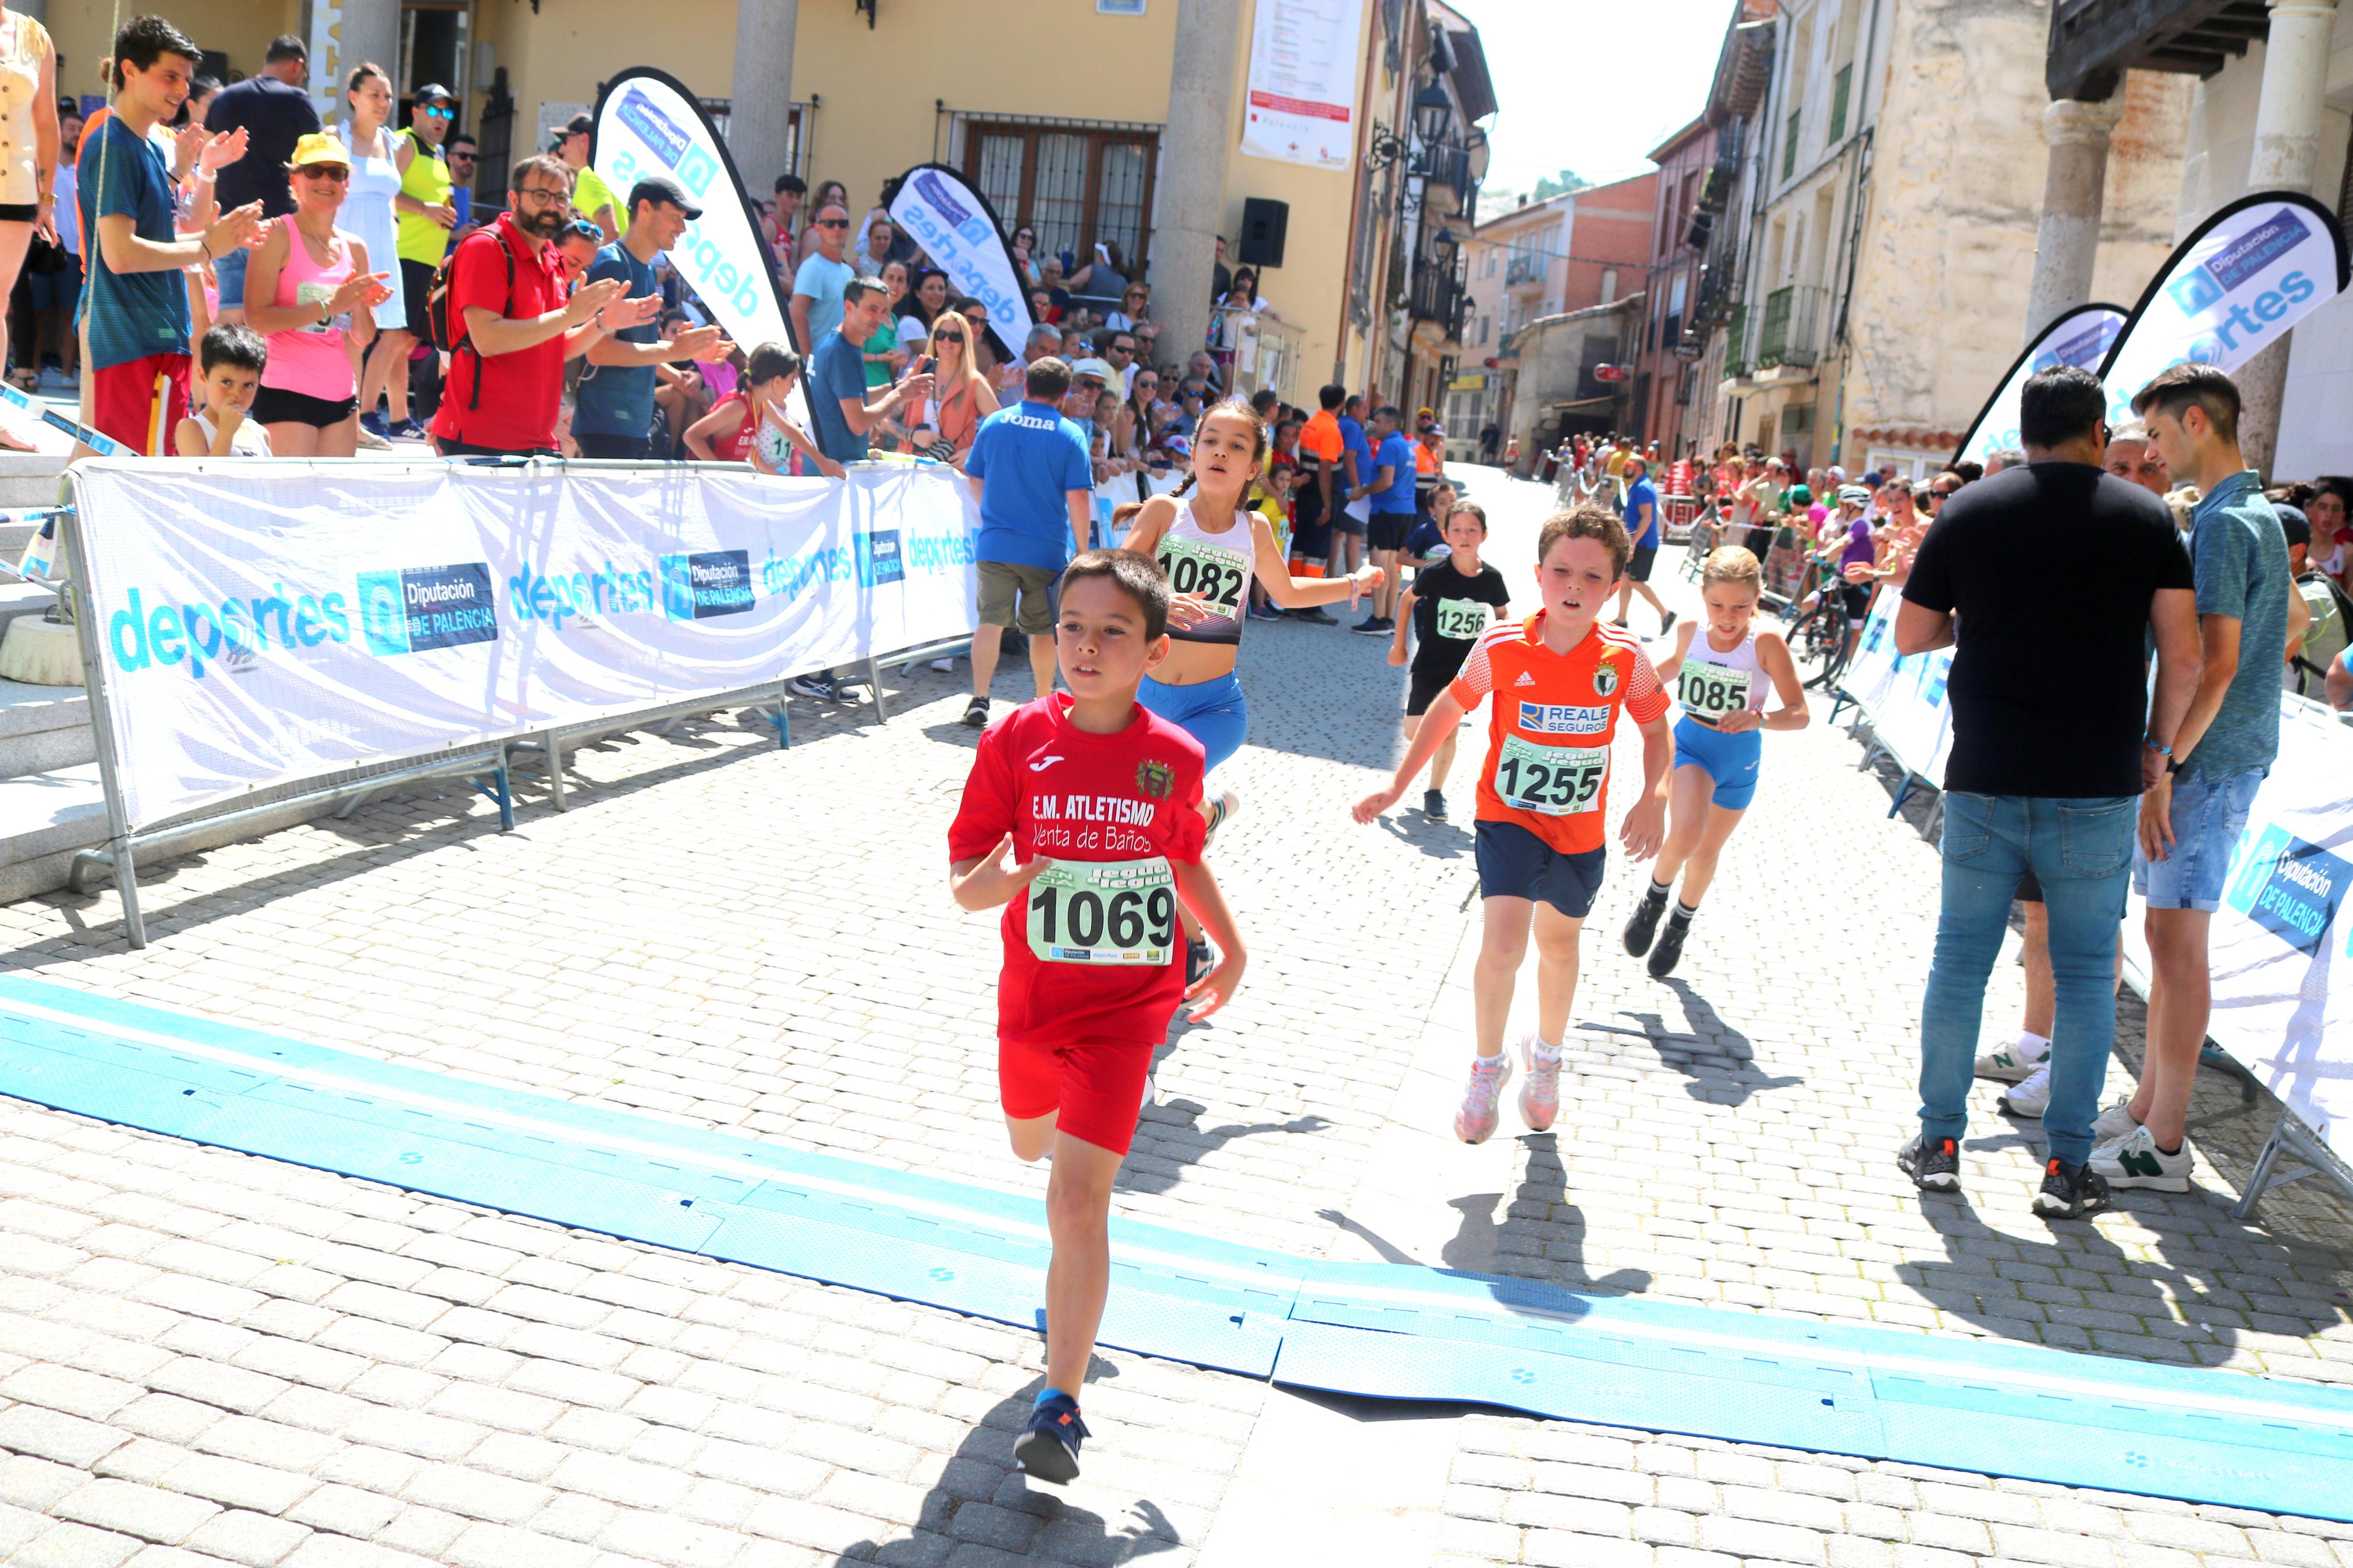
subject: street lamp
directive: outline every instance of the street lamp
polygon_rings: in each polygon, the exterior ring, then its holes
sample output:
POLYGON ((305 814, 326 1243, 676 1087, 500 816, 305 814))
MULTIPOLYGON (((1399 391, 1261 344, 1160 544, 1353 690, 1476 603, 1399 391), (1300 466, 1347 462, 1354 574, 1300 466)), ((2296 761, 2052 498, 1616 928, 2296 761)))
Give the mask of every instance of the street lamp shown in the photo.
POLYGON ((1415 133, 1425 146, 1434 148, 1442 139, 1453 109, 1452 101, 1441 85, 1433 79, 1417 94, 1411 110, 1415 133))
POLYGON ((1365 167, 1371 172, 1381 171, 1396 162, 1409 152, 1409 144, 1388 127, 1385 122, 1376 117, 1367 142, 1364 160, 1365 167))

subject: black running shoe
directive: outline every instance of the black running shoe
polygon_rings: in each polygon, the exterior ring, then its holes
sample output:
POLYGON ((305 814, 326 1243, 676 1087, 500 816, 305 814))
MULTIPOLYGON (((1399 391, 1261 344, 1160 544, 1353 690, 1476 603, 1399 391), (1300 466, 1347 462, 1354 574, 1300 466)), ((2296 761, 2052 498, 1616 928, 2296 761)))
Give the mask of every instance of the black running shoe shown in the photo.
POLYGON ((988 722, 990 712, 990 699, 985 696, 975 695, 969 701, 963 716, 962 722, 968 727, 982 728, 988 722))
POLYGON ((2086 1164, 2070 1164, 2053 1156, 2047 1161, 2045 1177, 2032 1205, 2036 1213, 2047 1218, 2082 1218, 2108 1206, 2110 1194, 2106 1180, 2086 1164))
POLYGON ((1650 950, 1661 918, 1666 908, 1668 893, 1652 882, 1641 900, 1624 931, 1624 944, 1630 955, 1640 957, 1650 950))
POLYGON ((1015 1462, 1031 1478, 1060 1486, 1075 1479, 1080 1472, 1079 1453, 1082 1441, 1091 1435, 1081 1418, 1078 1404, 1066 1394, 1057 1394, 1038 1405, 1013 1447, 1015 1462))
POLYGON ((1324 626, 1334 626, 1338 624, 1335 618, 1320 607, 1312 606, 1293 612, 1298 618, 1314 624, 1324 626))
POLYGON ((1664 614, 1660 629, 1660 636, 1663 637, 1672 632, 1679 618, 1676 612, 1669 611, 1664 614))
POLYGON ((1678 962, 1690 927, 1689 921, 1670 919, 1666 923, 1650 954, 1647 965, 1649 973, 1654 978, 1662 979, 1671 974, 1678 962))
POLYGON ((1426 816, 1438 820, 1445 820, 1447 816, 1445 798, 1441 791, 1435 789, 1425 790, 1424 809, 1426 816))
POLYGON ((1948 1138, 1931 1141, 1924 1132, 1917 1135, 1898 1152, 1898 1164, 1923 1192, 1953 1193, 1959 1190, 1957 1141, 1948 1138))
POLYGON ((1208 973, 1213 966, 1212 946, 1204 939, 1188 940, 1187 950, 1186 984, 1189 987, 1208 973))

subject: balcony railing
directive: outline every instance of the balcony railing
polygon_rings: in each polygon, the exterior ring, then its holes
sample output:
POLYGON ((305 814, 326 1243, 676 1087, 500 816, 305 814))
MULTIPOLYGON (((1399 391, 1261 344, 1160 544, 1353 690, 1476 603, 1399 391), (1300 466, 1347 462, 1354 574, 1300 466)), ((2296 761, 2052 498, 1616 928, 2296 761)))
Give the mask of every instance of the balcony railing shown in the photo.
POLYGON ((1819 363, 1820 307, 1828 290, 1818 287, 1791 285, 1773 291, 1767 299, 1757 345, 1757 364, 1760 370, 1779 366, 1811 367, 1819 363))
POLYGON ((1459 342, 1470 301, 1466 285, 1451 270, 1427 262, 1418 262, 1413 268, 1409 294, 1409 311, 1410 320, 1433 321, 1442 326, 1447 340, 1459 342))
POLYGON ((1505 273, 1506 286, 1513 286, 1544 282, 1547 269, 1545 258, 1534 256, 1515 256, 1507 258, 1505 273))

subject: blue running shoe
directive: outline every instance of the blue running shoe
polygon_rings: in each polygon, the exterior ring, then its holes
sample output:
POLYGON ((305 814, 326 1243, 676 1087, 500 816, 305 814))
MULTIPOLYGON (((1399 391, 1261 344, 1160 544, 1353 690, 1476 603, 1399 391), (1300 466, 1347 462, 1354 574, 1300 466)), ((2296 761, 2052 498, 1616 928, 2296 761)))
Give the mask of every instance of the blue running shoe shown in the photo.
POLYGON ((1077 1478, 1080 1470, 1078 1458, 1081 1442, 1091 1435, 1080 1416, 1078 1404, 1066 1394, 1057 1394, 1036 1406, 1024 1432, 1014 1441, 1014 1460, 1029 1476, 1050 1484, 1063 1485, 1077 1478))
POLYGON ((371 410, 361 415, 359 424, 363 432, 388 440, 393 433, 388 425, 385 415, 380 410, 371 410))

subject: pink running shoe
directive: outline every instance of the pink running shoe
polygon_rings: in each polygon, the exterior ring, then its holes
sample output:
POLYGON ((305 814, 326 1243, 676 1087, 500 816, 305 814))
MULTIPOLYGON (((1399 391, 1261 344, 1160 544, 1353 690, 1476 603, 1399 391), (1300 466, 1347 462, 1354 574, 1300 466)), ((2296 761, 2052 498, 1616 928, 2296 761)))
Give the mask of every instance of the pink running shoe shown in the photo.
POLYGON ((1475 1057, 1464 1099, 1454 1121, 1457 1136, 1467 1143, 1479 1144, 1492 1135, 1498 1124, 1500 1094, 1511 1076, 1512 1065, 1507 1052, 1490 1058, 1475 1057))
POLYGON ((1537 1057, 1534 1035, 1522 1042, 1521 1051, 1526 1077, 1517 1100, 1523 1121, 1532 1132, 1548 1131, 1556 1118, 1560 1104, 1559 1087, 1560 1062, 1557 1058, 1548 1064, 1537 1057))

